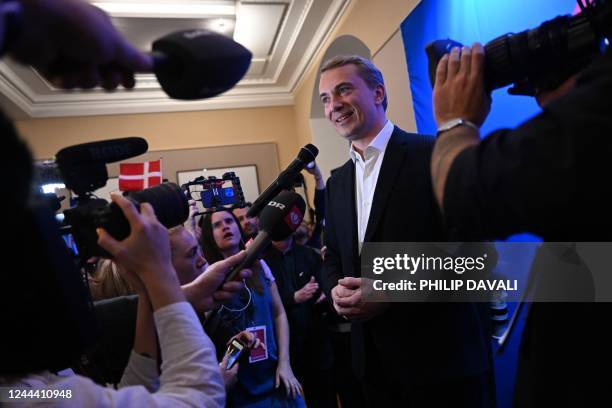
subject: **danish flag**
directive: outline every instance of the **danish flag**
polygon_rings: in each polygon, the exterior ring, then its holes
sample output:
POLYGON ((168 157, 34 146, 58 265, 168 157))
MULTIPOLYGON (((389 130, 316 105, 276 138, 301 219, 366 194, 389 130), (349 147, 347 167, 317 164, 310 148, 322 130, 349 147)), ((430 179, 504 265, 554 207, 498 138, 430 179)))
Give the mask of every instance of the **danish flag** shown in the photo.
POLYGON ((161 165, 161 160, 157 160, 140 163, 120 163, 119 188, 120 191, 137 191, 161 184, 162 180, 161 165))

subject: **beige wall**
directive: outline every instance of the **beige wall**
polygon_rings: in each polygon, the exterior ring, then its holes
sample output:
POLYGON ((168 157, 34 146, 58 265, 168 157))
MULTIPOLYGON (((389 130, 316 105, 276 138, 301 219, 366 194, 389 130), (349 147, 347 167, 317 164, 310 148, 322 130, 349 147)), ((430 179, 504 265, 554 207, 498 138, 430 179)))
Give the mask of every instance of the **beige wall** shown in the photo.
POLYGON ((74 144, 97 140, 131 136, 140 136, 147 139, 151 151, 272 142, 277 143, 280 166, 288 164, 294 157, 298 149, 293 107, 282 107, 191 112, 82 117, 24 120, 16 123, 21 135, 27 140, 37 159, 50 158, 60 149, 74 144))
POLYGON ((373 56, 373 61, 378 68, 383 72, 384 76, 388 100, 387 117, 395 124, 406 131, 412 132, 416 132, 416 124, 408 75, 408 69, 405 57, 405 51, 400 29, 398 29, 388 42, 373 56))

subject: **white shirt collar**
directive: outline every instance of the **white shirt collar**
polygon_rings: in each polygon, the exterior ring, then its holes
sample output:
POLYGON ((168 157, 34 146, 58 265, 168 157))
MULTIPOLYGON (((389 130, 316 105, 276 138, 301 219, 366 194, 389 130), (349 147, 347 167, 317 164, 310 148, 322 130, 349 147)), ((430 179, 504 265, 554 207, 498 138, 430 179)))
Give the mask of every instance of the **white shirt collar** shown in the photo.
MULTIPOLYGON (((387 120, 385 125, 379 132, 366 148, 364 151, 364 158, 367 159, 369 154, 377 154, 384 153, 387 145, 394 130, 394 124, 389 120, 387 120)), ((349 155, 354 163, 360 156, 358 152, 354 150, 352 142, 349 149, 349 155)))

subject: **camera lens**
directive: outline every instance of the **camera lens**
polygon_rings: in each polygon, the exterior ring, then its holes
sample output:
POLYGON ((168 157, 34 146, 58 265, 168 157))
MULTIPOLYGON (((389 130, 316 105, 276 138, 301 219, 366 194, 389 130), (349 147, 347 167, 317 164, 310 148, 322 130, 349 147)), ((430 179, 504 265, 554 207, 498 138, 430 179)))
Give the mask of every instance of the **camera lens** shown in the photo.
POLYGON ((182 224, 188 218, 189 210, 188 200, 179 186, 173 183, 165 183, 140 191, 128 194, 128 198, 132 199, 134 202, 139 203, 147 202, 152 206, 159 221, 165 226, 169 228, 182 224))
MULTIPOLYGON (((137 192, 129 193, 127 196, 138 208, 140 203, 146 202, 152 206, 155 212, 157 218, 165 227, 169 228, 180 225, 188 219, 189 209, 188 200, 178 185, 171 183, 164 183, 157 186, 137 192)), ((111 236, 118 240, 123 240, 130 234, 130 226, 121 209, 114 203, 99 210, 93 217, 95 220, 92 224, 105 228, 111 236)))

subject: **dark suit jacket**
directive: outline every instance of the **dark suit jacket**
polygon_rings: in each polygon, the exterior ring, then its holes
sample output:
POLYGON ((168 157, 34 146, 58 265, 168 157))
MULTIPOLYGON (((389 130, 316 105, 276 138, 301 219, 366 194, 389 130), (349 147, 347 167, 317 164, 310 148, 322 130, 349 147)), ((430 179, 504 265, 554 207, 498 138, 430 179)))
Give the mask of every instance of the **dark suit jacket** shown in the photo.
MULTIPOLYGON (((383 313, 364 323, 354 322, 352 326, 353 365, 358 376, 371 383, 383 382, 389 386, 403 387, 407 384, 431 384, 485 372, 490 366, 490 347, 487 305, 466 303, 392 303, 383 313)), ((396 127, 388 144, 378 178, 365 238, 365 242, 440 242, 446 240, 439 210, 435 202, 430 178, 430 160, 434 139, 426 136, 407 133, 396 127)), ((324 289, 328 296, 339 279, 346 276, 360 276, 360 261, 358 252, 355 201, 355 165, 350 159, 332 175, 327 184, 327 210, 325 233, 326 255, 323 273, 324 289)))
POLYGON ((291 249, 284 254, 273 247, 269 248, 265 255, 264 259, 274 275, 276 284, 286 312, 290 328, 290 352, 292 368, 297 375, 303 375, 305 370, 329 369, 333 361, 329 334, 326 329, 323 313, 329 310, 324 304, 316 305, 315 303, 320 293, 308 301, 301 303, 295 303, 294 294, 308 283, 312 277, 321 285, 321 257, 314 249, 293 242, 291 249))

